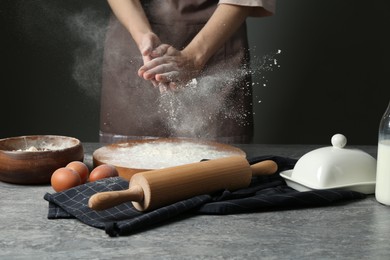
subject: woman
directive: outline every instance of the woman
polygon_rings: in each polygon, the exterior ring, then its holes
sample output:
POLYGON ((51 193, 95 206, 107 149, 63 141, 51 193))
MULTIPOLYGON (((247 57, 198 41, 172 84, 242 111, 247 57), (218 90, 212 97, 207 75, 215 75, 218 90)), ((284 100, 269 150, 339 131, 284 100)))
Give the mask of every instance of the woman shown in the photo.
POLYGON ((148 1, 130 0, 108 0, 115 16, 111 19, 106 38, 103 69, 100 136, 102 142, 112 142, 133 139, 177 136, 182 137, 194 137, 230 143, 243 143, 250 142, 253 134, 251 76, 248 72, 249 53, 245 19, 249 16, 270 16, 274 11, 274 0, 250 0, 246 1, 234 0, 152 0, 148 1))

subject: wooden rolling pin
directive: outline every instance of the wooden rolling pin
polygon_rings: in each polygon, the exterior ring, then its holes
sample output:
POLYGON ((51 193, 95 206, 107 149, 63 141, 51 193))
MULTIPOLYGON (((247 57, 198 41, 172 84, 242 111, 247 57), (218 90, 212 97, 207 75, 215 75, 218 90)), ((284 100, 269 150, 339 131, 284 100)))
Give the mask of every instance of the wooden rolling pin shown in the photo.
POLYGON ((161 169, 135 173, 130 180, 128 190, 118 191, 112 191, 97 193, 90 197, 88 205, 91 209, 98 210, 102 210, 113 207, 125 202, 132 201, 133 206, 140 211, 147 211, 171 204, 178 201, 190 198, 197 195, 207 194, 226 189, 232 191, 249 186, 252 176, 265 175, 274 174, 277 170, 277 165, 274 161, 270 160, 263 161, 256 164, 250 165, 244 157, 240 156, 235 156, 217 159, 161 169))

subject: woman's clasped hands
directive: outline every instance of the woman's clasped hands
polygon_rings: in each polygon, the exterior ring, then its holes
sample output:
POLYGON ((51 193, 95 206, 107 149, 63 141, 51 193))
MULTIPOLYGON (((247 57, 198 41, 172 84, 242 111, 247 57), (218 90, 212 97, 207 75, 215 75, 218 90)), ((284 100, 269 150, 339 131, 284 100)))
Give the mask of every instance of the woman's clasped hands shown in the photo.
POLYGON ((155 34, 151 33, 141 42, 140 50, 145 64, 139 68, 138 75, 145 80, 150 80, 154 86, 159 88, 160 92, 175 91, 184 86, 192 79, 199 75, 202 69, 202 66, 196 63, 196 56, 190 52, 185 50, 180 51, 168 44, 161 43, 158 37, 155 34))

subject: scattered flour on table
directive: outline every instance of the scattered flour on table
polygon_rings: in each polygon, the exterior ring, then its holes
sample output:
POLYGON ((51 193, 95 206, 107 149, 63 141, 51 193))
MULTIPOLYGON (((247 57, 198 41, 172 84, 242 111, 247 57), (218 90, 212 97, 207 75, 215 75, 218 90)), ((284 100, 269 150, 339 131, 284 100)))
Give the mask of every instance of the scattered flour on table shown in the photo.
POLYGON ((158 143, 146 143, 129 146, 125 144, 121 147, 117 148, 116 152, 108 152, 106 157, 100 158, 105 162, 112 164, 116 166, 140 169, 159 169, 169 167, 177 166, 185 164, 198 162, 204 159, 213 159, 239 155, 239 153, 234 151, 221 151, 212 146, 204 144, 196 144, 188 142, 158 143))

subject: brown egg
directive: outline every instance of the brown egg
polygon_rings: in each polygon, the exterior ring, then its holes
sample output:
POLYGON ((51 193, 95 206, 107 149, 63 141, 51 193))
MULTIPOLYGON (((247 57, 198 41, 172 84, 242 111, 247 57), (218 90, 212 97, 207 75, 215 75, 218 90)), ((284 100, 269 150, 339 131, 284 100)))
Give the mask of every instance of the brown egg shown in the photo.
POLYGON ((51 184, 54 190, 57 192, 63 191, 81 184, 81 179, 79 174, 75 171, 69 168, 63 167, 54 171, 51 177, 51 184))
POLYGON ((88 181, 89 173, 89 169, 87 165, 80 161, 73 161, 66 165, 66 169, 67 168, 71 169, 75 171, 80 175, 81 181, 82 184, 86 183, 87 179, 88 181))
POLYGON ((111 177, 115 177, 118 176, 118 172, 114 166, 107 164, 103 164, 94 168, 91 172, 89 176, 89 181, 91 182, 102 179, 111 177))

